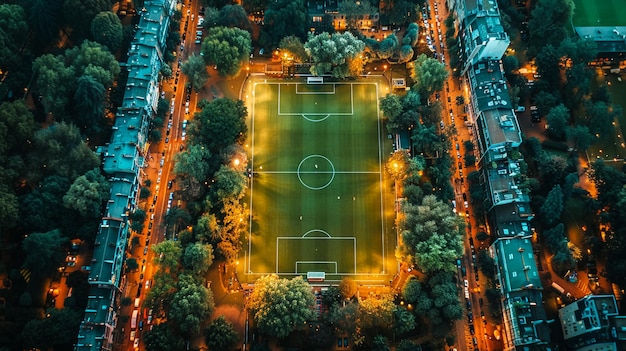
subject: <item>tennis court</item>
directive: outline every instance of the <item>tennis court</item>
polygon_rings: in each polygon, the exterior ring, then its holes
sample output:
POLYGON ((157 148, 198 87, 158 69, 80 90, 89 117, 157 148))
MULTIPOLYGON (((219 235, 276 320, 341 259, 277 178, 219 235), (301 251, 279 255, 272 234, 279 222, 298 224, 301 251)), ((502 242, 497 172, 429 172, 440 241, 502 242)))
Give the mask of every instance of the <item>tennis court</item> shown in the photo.
POLYGON ((247 242, 245 273, 251 281, 264 274, 274 273, 284 276, 305 275, 309 272, 325 272, 327 280, 338 280, 347 275, 365 281, 386 273, 385 265, 386 257, 384 215, 385 200, 383 181, 381 128, 378 109, 378 85, 371 83, 330 83, 313 85, 302 82, 260 82, 253 83, 251 90, 253 98, 251 109, 250 147, 252 167, 250 194, 250 232, 247 242))
POLYGON ((626 25, 626 18, 624 18, 623 13, 624 4, 623 0, 574 0, 575 8, 572 21, 574 26, 622 26, 626 25))

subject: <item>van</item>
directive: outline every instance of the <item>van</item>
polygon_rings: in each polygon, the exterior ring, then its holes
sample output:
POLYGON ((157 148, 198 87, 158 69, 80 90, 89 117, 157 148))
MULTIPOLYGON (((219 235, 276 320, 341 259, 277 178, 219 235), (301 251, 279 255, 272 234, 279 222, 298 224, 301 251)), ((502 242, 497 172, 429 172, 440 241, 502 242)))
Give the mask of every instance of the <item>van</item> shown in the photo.
POLYGON ((134 302, 134 307, 137 308, 140 306, 140 298, 136 298, 134 302))

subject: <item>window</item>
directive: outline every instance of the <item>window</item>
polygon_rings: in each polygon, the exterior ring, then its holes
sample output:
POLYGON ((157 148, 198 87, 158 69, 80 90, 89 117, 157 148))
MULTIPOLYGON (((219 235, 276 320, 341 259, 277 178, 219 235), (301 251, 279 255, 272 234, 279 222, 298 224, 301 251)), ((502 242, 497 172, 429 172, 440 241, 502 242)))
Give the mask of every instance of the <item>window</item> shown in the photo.
POLYGON ((322 22, 322 16, 313 16, 313 22, 322 22))
POLYGON ((514 256, 511 252, 509 255, 509 260, 513 260, 514 256))

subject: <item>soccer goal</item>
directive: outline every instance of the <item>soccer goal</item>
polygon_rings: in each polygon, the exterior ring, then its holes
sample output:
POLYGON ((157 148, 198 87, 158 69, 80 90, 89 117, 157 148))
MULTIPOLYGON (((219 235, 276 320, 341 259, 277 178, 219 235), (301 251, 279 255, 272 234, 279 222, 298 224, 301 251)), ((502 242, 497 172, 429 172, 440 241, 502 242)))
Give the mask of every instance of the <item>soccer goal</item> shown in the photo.
POLYGON ((307 84, 324 84, 323 77, 307 77, 307 84))

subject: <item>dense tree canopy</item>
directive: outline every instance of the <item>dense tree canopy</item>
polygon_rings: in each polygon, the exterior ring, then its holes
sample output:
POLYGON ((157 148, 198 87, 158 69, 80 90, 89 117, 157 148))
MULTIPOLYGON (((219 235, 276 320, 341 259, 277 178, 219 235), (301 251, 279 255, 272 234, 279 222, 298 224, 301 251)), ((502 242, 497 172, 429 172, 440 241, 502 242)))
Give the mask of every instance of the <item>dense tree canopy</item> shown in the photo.
POLYGON ((78 177, 73 183, 68 191, 63 198, 63 204, 67 207, 78 211, 83 217, 99 217, 103 201, 109 198, 109 193, 110 185, 104 176, 100 174, 99 169, 93 169, 78 177))
POLYGON ((429 96, 436 91, 439 91, 443 89, 443 85, 449 75, 449 73, 444 64, 435 59, 429 58, 424 54, 420 54, 415 61, 414 68, 411 74, 412 78, 416 82, 414 86, 423 96, 429 96))
POLYGON ((303 0, 277 0, 275 1, 270 1, 264 15, 264 24, 261 30, 259 41, 261 46, 268 50, 272 50, 278 46, 281 39, 288 36, 292 35, 304 40, 307 32, 306 2, 303 0))
POLYGON ((221 150, 227 146, 236 143, 242 143, 246 136, 247 128, 245 121, 247 114, 247 110, 242 101, 224 98, 213 101, 205 106, 192 123, 191 127, 193 131, 191 140, 193 143, 205 145, 212 154, 218 155, 221 150))
POLYGON ((234 76, 239 72, 243 64, 248 61, 251 50, 251 36, 249 32, 238 28, 215 27, 210 29, 208 34, 202 44, 202 52, 204 59, 207 64, 216 65, 219 72, 227 76, 234 76))
POLYGON ((365 44, 349 32, 335 34, 323 33, 316 35, 310 34, 308 39, 304 46, 308 54, 311 58, 313 64, 310 70, 313 75, 321 75, 330 73, 334 78, 341 78, 352 77, 360 74, 364 63, 362 56, 365 44))
POLYGON ((404 258, 409 262, 413 262, 423 271, 428 274, 440 271, 456 272, 455 260, 463 254, 462 237, 463 223, 459 216, 455 215, 449 205, 439 200, 434 196, 430 195, 425 197, 419 206, 406 204, 403 208, 403 217, 399 223, 402 230, 402 244, 400 249, 404 258))
POLYGON ((91 33, 95 41, 108 48, 110 52, 115 52, 121 45, 123 37, 122 25, 118 16, 112 12, 108 11, 101 12, 95 17, 91 23, 91 33))
POLYGON ((262 333, 280 338, 286 337, 294 330, 303 326, 305 322, 313 320, 315 316, 312 308, 314 303, 314 298, 309 284, 299 276, 290 280, 286 279, 282 279, 277 276, 272 274, 261 277, 255 283, 255 288, 249 298, 249 307, 257 326, 262 333))
POLYGON ((214 307, 213 296, 212 292, 190 275, 181 274, 178 284, 178 290, 175 294, 169 307, 168 319, 172 321, 183 335, 190 336, 198 334, 201 330, 201 326, 213 311, 214 307))
POLYGON ((238 335, 231 324, 222 316, 220 316, 212 322, 206 329, 204 335, 207 344, 211 350, 227 350, 232 349, 233 345, 238 339, 238 335))
POLYGON ((191 83, 193 88, 196 92, 200 91, 206 82, 209 77, 206 65, 203 58, 194 54, 192 54, 183 64, 181 70, 188 78, 191 83))

